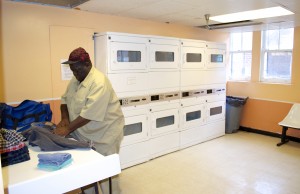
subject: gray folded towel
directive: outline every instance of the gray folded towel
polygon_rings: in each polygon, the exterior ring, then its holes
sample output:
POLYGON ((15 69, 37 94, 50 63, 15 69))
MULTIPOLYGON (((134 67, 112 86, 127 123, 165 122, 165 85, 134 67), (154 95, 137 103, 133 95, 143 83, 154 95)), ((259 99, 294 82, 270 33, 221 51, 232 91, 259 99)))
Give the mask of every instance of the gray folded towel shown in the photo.
POLYGON ((89 143, 70 139, 62 137, 52 133, 52 132, 45 128, 37 126, 31 126, 29 129, 22 132, 23 136, 28 140, 30 145, 33 146, 38 146, 40 147, 42 151, 55 151, 72 149, 79 148, 90 148, 93 146, 89 143))

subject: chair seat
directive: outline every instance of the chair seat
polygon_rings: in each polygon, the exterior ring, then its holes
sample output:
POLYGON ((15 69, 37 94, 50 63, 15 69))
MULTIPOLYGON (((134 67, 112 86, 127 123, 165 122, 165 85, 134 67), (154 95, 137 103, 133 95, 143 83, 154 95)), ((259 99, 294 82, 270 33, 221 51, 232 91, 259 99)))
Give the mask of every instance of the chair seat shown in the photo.
POLYGON ((281 142, 276 145, 279 146, 283 144, 288 142, 288 139, 286 139, 286 133, 288 129, 288 128, 299 129, 300 129, 300 104, 294 104, 291 108, 289 112, 285 118, 280 122, 278 124, 283 127, 282 128, 281 142))
POLYGON ((279 126, 285 126, 290 128, 299 129, 300 129, 300 123, 294 122, 281 122, 277 124, 281 125, 279 126))

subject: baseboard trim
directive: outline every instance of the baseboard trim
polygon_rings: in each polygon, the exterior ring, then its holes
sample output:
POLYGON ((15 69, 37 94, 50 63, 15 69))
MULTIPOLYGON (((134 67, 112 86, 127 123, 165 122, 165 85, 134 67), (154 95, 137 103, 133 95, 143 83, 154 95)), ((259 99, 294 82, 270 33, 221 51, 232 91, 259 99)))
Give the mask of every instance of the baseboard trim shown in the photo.
MULTIPOLYGON (((240 126, 239 130, 248 132, 255 133, 268 136, 274 137, 281 138, 281 134, 276 133, 267 131, 260 130, 247 127, 240 126)), ((287 136, 287 138, 291 141, 297 142, 300 143, 300 138, 295 137, 291 136, 287 136)))

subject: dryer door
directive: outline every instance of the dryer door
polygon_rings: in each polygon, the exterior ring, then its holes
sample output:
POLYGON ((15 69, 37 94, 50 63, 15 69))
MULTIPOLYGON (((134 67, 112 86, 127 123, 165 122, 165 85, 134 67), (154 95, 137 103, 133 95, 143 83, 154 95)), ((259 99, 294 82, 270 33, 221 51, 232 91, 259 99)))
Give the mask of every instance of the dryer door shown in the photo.
POLYGON ((159 69, 178 69, 179 67, 179 46, 173 45, 165 45, 155 44, 151 44, 150 47, 150 69, 154 69, 152 70, 159 69))
POLYGON ((225 50, 217 49, 207 49, 207 68, 225 68, 225 50))
POLYGON ((167 110, 163 110, 154 112, 151 113, 151 121, 152 119, 151 128, 151 133, 152 137, 168 133, 169 132, 178 131, 179 127, 179 116, 178 109, 165 109, 167 110))
POLYGON ((111 72, 118 71, 130 70, 141 71, 146 71, 147 69, 147 53, 146 48, 147 48, 146 44, 142 43, 135 43, 117 42, 113 42, 111 43, 110 64, 109 63, 111 72))
POLYGON ((190 106, 182 107, 181 112, 181 118, 182 120, 181 125, 182 123, 181 129, 185 130, 186 129, 201 125, 204 123, 205 110, 203 104, 198 104, 190 106))
POLYGON ((213 102, 207 103, 207 121, 210 122, 214 121, 219 120, 225 119, 225 101, 216 101, 218 102, 213 102))
POLYGON ((205 50, 204 48, 192 47, 182 47, 181 51, 182 53, 182 69, 200 69, 204 68, 205 58, 205 50))
POLYGON ((125 114, 125 121, 124 134, 124 138, 121 145, 122 146, 133 144, 139 142, 144 141, 148 139, 148 132, 147 115, 145 114, 141 114, 143 115, 127 116, 125 114))

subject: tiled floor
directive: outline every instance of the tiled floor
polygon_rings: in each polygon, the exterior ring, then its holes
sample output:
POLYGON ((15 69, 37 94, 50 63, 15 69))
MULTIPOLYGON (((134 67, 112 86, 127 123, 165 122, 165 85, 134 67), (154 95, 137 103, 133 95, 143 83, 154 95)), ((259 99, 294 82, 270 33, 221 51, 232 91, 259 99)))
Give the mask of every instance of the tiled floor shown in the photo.
POLYGON ((232 134, 228 134, 222 137, 163 156, 142 164, 123 170, 120 177, 123 194, 226 194, 300 194, 300 143, 290 142, 280 147, 276 146, 280 139, 261 135, 244 132, 239 132, 232 134))
POLYGON ((228 134, 222 137, 181 150, 123 170, 120 176, 121 186, 124 194, 300 194, 300 143, 290 142, 280 147, 275 146, 280 140, 277 138, 251 133, 241 131, 233 134, 228 134))

